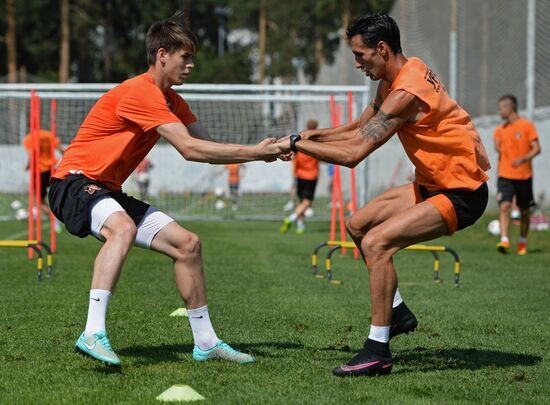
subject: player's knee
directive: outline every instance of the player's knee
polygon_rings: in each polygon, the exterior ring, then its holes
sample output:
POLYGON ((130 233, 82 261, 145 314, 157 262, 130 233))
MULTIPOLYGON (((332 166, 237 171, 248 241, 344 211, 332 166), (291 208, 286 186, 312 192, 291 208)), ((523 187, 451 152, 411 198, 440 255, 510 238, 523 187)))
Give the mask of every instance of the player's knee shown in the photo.
POLYGON ((512 206, 511 202, 507 201, 504 201, 500 203, 500 210, 503 212, 507 212, 511 211, 511 206, 512 206))
POLYGON ((362 250, 369 259, 370 260, 376 260, 389 255, 388 247, 388 243, 383 237, 382 233, 375 228, 371 230, 362 238, 361 242, 361 246, 362 250))
POLYGON ((128 220, 118 221, 116 225, 109 230, 106 239, 111 239, 115 238, 122 241, 126 244, 130 246, 134 241, 136 237, 137 233, 137 228, 133 221, 129 219, 128 220))
POLYGON ((177 247, 178 255, 177 259, 182 260, 187 260, 195 258, 201 255, 202 248, 202 244, 199 236, 191 232, 187 232, 184 238, 180 240, 177 247))
POLYGON ((361 227, 357 226, 353 216, 351 216, 351 217, 347 219, 345 223, 346 229, 349 235, 354 239, 362 239, 365 234, 361 227))

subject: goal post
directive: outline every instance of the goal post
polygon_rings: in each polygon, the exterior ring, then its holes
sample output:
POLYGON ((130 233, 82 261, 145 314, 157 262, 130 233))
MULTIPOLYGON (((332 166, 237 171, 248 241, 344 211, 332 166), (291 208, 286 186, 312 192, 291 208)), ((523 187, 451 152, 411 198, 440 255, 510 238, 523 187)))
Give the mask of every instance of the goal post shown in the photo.
MULTIPOLYGON (((331 95, 342 108, 342 117, 358 117, 369 101, 368 86, 247 85, 211 85, 189 84, 174 88, 187 102, 202 124, 217 141, 229 143, 254 144, 269 136, 283 136, 304 128, 309 119, 316 119, 321 127, 331 127, 331 95), (348 111, 348 105, 352 105, 352 111, 348 111)), ((291 163, 278 161, 273 163, 253 162, 243 164, 237 209, 233 209, 229 191, 227 171, 223 165, 212 165, 185 161, 170 144, 161 140, 148 155, 153 167, 149 175, 150 183, 148 197, 150 203, 178 219, 280 219, 284 216, 283 208, 289 197, 289 191, 293 181, 291 163)), ((29 130, 28 123, 31 89, 35 90, 41 101, 41 123, 50 122, 52 100, 56 100, 56 133, 64 145, 70 143, 89 110, 102 95, 115 84, 2 84, 0 88, 0 219, 16 215, 10 205, 15 199, 25 203, 28 180, 21 162, 26 158, 21 141, 29 130)), ((326 164, 322 164, 314 205, 314 219, 328 219, 330 214, 330 181, 326 164)), ((359 204, 366 199, 365 169, 359 166, 356 170, 359 204)), ((136 176, 131 176, 122 187, 128 194, 139 196, 136 176)), ((349 170, 343 167, 344 200, 350 201, 351 197, 349 170)))

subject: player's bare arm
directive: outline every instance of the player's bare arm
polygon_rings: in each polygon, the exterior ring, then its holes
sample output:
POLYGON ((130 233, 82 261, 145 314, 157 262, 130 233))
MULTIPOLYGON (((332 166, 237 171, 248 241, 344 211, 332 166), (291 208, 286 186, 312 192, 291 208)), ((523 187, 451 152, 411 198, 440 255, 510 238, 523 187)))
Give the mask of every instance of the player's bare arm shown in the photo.
POLYGON ((499 154, 501 153, 501 141, 499 140, 495 140, 494 143, 494 148, 498 155, 499 154))
POLYGON ((409 121, 418 119, 419 108, 415 95, 402 91, 393 91, 386 99, 374 116, 367 120, 360 120, 362 123, 349 140, 330 143, 322 143, 309 140, 302 140, 296 143, 297 149, 320 160, 350 167, 354 167, 371 153, 392 137, 402 125, 409 121))
POLYGON ((217 142, 217 141, 213 139, 210 135, 208 131, 200 122, 199 120, 187 125, 188 132, 195 138, 204 140, 208 141, 217 142))
POLYGON ((185 159, 190 161, 205 162, 217 164, 232 163, 241 163, 256 160, 272 160, 281 154, 281 149, 274 144, 275 138, 268 138, 256 145, 251 146, 234 144, 224 144, 202 140, 192 137, 185 126, 179 123, 170 123, 161 125, 156 128, 158 133, 175 147, 178 151, 185 159))
POLYGON ((532 140, 530 145, 531 147, 528 153, 521 157, 513 161, 512 164, 513 167, 518 167, 528 162, 538 155, 541 151, 540 142, 539 144, 538 140, 534 140, 533 142, 532 140))

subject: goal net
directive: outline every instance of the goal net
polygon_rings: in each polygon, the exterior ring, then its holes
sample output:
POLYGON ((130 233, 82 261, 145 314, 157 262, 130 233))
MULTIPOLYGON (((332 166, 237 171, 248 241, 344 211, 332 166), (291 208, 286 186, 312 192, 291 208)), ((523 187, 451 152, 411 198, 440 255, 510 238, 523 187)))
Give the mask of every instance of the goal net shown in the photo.
MULTIPOLYGON (((370 101, 366 87, 260 85, 202 85, 190 84, 174 88, 188 103, 195 114, 216 140, 227 143, 255 144, 269 136, 280 137, 304 128, 309 119, 316 119, 321 127, 332 127, 336 113, 341 124, 357 117, 370 101), (335 99, 331 109, 331 96, 335 99)), ((237 201, 230 193, 227 170, 224 165, 213 165, 185 161, 170 144, 161 140, 147 156, 153 167, 149 173, 148 202, 178 219, 281 219, 285 214, 283 208, 289 200, 289 193, 293 184, 292 166, 290 162, 252 162, 243 164, 240 170, 240 182, 237 201)), ((29 181, 26 167, 27 157, 21 141, 29 131, 29 113, 31 89, 35 89, 40 99, 40 120, 42 128, 50 129, 54 118, 58 136, 64 146, 69 144, 90 109, 102 94, 115 85, 110 84, 26 85, 0 85, 0 217, 6 219, 15 217, 18 203, 26 208, 29 181), (52 117, 52 100, 56 101, 56 114, 52 117)), ((328 219, 330 214, 330 168, 322 162, 314 207, 314 219, 328 219)), ((364 202, 367 182, 364 167, 356 167, 358 203, 364 202)), ((123 185, 124 191, 139 198, 139 176, 135 173, 123 185)), ((350 182, 349 169, 342 168, 343 200, 350 201, 350 182)))

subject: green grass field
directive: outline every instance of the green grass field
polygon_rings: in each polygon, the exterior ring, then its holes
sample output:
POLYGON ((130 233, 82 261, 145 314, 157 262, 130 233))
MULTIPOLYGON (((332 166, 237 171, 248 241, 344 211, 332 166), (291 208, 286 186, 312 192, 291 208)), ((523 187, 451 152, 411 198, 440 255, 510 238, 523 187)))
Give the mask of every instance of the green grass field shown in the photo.
MULTIPOLYGON (((494 250, 495 238, 488 235, 485 227, 491 218, 485 217, 474 227, 434 242, 455 248, 463 261, 461 288, 453 288, 451 258, 442 254, 441 273, 444 284, 432 283, 432 257, 426 252, 400 252, 396 257, 401 293, 420 321, 416 333, 397 337, 392 343, 394 369, 388 377, 344 379, 332 377, 331 368, 350 359, 368 335, 369 319, 368 276, 358 261, 336 254, 333 261, 334 275, 345 283, 339 287, 311 276, 309 251, 329 234, 327 223, 312 223, 306 236, 278 234, 279 222, 192 222, 185 225, 202 237, 210 304, 210 313, 219 336, 236 347, 256 355, 258 362, 247 366, 222 362, 196 363, 191 359, 192 335, 186 318, 173 318, 168 315, 182 304, 175 286, 170 259, 138 248, 131 251, 110 307, 107 324, 113 346, 123 363, 121 370, 112 369, 73 353, 73 344, 85 325, 92 261, 101 244, 90 238, 82 240, 64 233, 59 238, 53 277, 37 283, 34 263, 27 260, 23 249, 0 248, 0 404, 58 403, 156 403, 155 397, 176 383, 189 385, 213 404, 272 403, 336 404, 345 403, 533 403, 548 403, 550 396, 550 325, 548 311, 550 292, 550 238, 548 232, 531 233, 528 256, 500 255, 494 250)), ((0 238, 19 232, 23 223, 3 222, 0 229, 0 238)))

